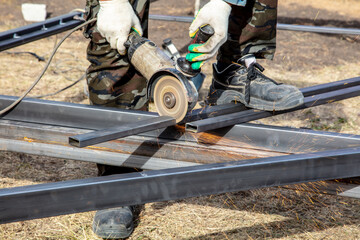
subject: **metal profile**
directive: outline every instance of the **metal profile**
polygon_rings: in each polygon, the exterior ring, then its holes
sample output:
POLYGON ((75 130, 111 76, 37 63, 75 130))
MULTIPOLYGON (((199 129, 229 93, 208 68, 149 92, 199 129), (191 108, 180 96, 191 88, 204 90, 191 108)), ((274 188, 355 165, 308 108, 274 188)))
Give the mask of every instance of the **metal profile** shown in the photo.
POLYGON ((84 149, 76 148, 64 145, 44 143, 33 141, 33 142, 1 138, 0 139, 0 150, 30 154, 74 160, 96 163, 115 166, 123 166, 148 170, 154 170, 199 165, 200 163, 185 161, 179 161, 162 157, 158 157, 142 155, 132 155, 128 153, 122 153, 118 151, 109 149, 84 149))
POLYGON ((32 24, 0 33, 0 52, 5 50, 25 44, 34 41, 54 35, 74 28, 84 22, 82 18, 83 13, 79 12, 74 12, 68 14, 62 15, 58 17, 52 18, 42 22, 32 24))
POLYGON ((186 124, 186 130, 194 132, 202 132, 229 126, 272 116, 290 112, 334 102, 358 96, 360 96, 360 86, 355 86, 346 88, 334 91, 322 93, 317 95, 305 97, 303 105, 296 108, 284 111, 272 112, 263 111, 255 110, 249 110, 220 116, 197 121, 186 124))
MULTIPOLYGON (((277 29, 280 30, 294 31, 309 32, 317 33, 334 34, 355 35, 360 35, 360 29, 350 28, 325 27, 319 26, 296 25, 290 24, 286 24, 278 23, 277 25, 277 29)), ((191 23, 194 19, 194 17, 184 16, 180 16, 158 15, 150 15, 149 18, 153 20, 166 21, 182 22, 187 23, 191 23)))
POLYGON ((116 175, 87 179, 35 185, 0 190, 0 223, 4 223, 95 210, 121 206, 142 204, 146 203, 172 200, 258 188, 284 185, 314 181, 360 176, 360 147, 340 150, 258 159, 254 159, 231 162, 180 168, 116 175))
POLYGON ((73 146, 80 147, 84 147, 108 141, 113 140, 127 136, 134 135, 145 132, 173 126, 176 124, 176 119, 172 117, 165 116, 161 116, 156 118, 139 121, 135 121, 135 122, 114 127, 96 131, 74 136, 69 138, 69 144, 73 146))
MULTIPOLYGON (((8 113, 0 117, 0 119, 9 120, 25 121, 29 122, 71 127, 91 129, 95 130, 117 126, 121 123, 124 124, 156 117, 159 115, 156 113, 132 110, 125 110, 114 108, 93 106, 87 105, 53 101, 25 98, 17 107, 8 113)), ((9 105, 17 99, 16 97, 0 95, 0 109, 2 109, 9 105)))

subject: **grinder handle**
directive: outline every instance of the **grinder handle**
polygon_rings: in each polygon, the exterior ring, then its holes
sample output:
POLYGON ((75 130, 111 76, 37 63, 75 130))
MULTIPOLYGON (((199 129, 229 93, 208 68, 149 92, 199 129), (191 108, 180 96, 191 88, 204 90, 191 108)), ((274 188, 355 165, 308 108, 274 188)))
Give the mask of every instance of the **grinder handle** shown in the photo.
MULTIPOLYGON (((192 44, 202 44, 206 42, 209 38, 213 36, 215 32, 213 28, 210 25, 206 24, 208 25, 201 26, 197 32, 191 43, 192 44)), ((181 71, 187 75, 194 76, 201 72, 201 69, 195 70, 191 67, 192 63, 185 59, 185 57, 180 57, 182 58, 178 58, 177 63, 181 71)))
POLYGON ((207 24, 199 28, 199 29, 192 41, 191 44, 201 44, 205 43, 208 39, 214 35, 214 30, 211 26, 207 24))

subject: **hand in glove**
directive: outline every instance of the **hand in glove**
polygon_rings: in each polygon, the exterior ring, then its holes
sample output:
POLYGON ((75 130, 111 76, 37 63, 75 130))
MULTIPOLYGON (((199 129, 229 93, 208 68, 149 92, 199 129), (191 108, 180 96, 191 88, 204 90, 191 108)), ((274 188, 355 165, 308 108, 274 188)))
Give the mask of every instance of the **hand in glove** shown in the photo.
POLYGON ((199 69, 204 63, 216 54, 221 45, 225 43, 227 39, 228 26, 229 16, 231 12, 231 6, 227 3, 222 0, 212 0, 202 8, 201 8, 197 15, 195 19, 192 23, 189 29, 189 35, 193 38, 197 32, 200 27, 208 24, 214 28, 215 33, 206 43, 202 44, 193 44, 188 47, 189 52, 186 56, 186 59, 191 62, 194 62, 191 67, 195 70, 199 69))
POLYGON ((112 48, 117 50, 122 55, 126 55, 126 49, 124 45, 132 28, 141 35, 143 34, 140 22, 128 0, 99 0, 100 8, 97 18, 97 27, 101 35, 106 38, 112 48))

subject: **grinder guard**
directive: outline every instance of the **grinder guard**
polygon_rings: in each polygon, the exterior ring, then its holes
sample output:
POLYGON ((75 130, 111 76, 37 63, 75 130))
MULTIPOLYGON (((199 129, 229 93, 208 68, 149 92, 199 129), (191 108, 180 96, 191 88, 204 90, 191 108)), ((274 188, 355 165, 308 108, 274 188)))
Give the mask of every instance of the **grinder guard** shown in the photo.
MULTIPOLYGON (((142 37, 135 32, 132 32, 129 37, 125 45, 127 47, 129 60, 136 69, 148 80, 147 85, 147 96, 149 100, 153 99, 156 101, 153 97, 154 92, 154 88, 159 80, 162 79, 162 87, 167 88, 163 81, 166 76, 170 76, 166 80, 170 85, 172 84, 176 85, 174 92, 180 93, 182 94, 176 94, 178 98, 187 98, 184 100, 177 99, 178 103, 182 104, 176 106, 182 117, 187 111, 191 111, 196 104, 198 99, 198 93, 195 86, 192 81, 187 78, 183 73, 176 69, 176 62, 172 59, 153 42, 146 38, 142 37), (180 83, 174 81, 179 81, 180 83)), ((157 101, 166 101, 164 95, 164 99, 157 97, 157 101)), ((159 115, 164 114, 164 111, 160 111, 157 108, 159 115)), ((175 117, 179 123, 182 119, 175 117)), ((163 102, 161 102, 162 106, 167 105, 163 102)), ((159 102, 155 103, 155 105, 159 106, 159 102)))
POLYGON ((153 100, 153 93, 154 87, 157 81, 158 80, 162 77, 167 75, 175 77, 178 81, 180 81, 185 91, 186 91, 188 106, 189 111, 194 108, 197 102, 198 98, 198 92, 193 82, 191 81, 186 77, 179 71, 175 69, 171 68, 166 68, 168 69, 162 69, 155 73, 148 82, 147 85, 147 95, 149 100, 153 100))

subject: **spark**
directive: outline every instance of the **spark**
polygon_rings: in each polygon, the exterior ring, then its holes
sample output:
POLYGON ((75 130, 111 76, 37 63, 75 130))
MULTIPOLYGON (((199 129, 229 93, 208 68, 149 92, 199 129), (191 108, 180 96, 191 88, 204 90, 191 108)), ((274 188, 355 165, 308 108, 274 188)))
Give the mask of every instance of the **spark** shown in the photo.
POLYGON ((319 9, 313 21, 315 22, 318 17, 318 16, 320 12, 320 11, 319 9))
POLYGON ((226 233, 224 232, 221 233, 225 236, 226 239, 229 239, 226 233))
POLYGON ((33 140, 35 139, 29 139, 31 138, 24 137, 24 140, 30 143, 35 141, 33 140))
POLYGON ((232 205, 235 209, 239 209, 238 208, 235 204, 233 200, 229 195, 227 192, 226 196, 228 199, 228 201, 229 199, 232 205))

